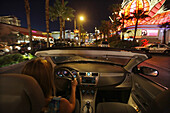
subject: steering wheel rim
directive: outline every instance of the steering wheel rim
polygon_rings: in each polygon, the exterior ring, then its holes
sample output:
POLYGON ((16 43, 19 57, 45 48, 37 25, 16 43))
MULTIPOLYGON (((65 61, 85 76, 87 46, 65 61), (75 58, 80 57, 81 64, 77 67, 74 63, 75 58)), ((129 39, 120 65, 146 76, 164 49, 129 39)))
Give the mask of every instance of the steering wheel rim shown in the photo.
POLYGON ((58 76, 55 74, 54 73, 55 78, 54 76, 54 82, 56 89, 56 96, 61 96, 66 98, 70 96, 71 92, 71 81, 74 80, 74 77, 71 71, 66 67, 58 67, 56 68, 55 69, 55 73, 58 71, 63 71, 61 72, 67 71, 69 75, 70 76, 64 76, 66 75, 62 74, 63 76, 62 77, 58 76))
MULTIPOLYGON (((62 76, 63 74, 62 78, 70 80, 74 80, 74 77, 71 71, 66 67, 59 67, 55 69, 56 71, 59 70, 63 72, 63 71, 67 71, 68 73, 71 77, 72 78, 65 76, 63 73, 62 76)), ((58 77, 59 77, 59 76, 58 75, 58 77)))

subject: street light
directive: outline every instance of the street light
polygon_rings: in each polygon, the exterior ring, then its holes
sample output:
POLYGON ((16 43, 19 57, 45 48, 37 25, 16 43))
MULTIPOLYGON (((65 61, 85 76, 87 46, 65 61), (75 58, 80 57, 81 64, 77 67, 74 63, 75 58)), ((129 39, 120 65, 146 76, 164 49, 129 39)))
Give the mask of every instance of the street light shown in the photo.
POLYGON ((80 20, 83 21, 84 19, 84 17, 82 16, 80 16, 80 20))
POLYGON ((82 16, 80 16, 79 29, 79 44, 81 41, 81 25, 80 25, 82 20, 83 21, 84 21, 84 17, 82 16))

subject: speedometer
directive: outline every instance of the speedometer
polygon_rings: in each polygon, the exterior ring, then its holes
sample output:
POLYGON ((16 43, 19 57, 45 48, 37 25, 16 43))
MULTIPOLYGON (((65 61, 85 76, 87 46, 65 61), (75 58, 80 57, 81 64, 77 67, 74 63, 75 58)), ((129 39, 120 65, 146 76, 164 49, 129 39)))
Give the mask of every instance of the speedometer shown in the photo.
POLYGON ((56 74, 57 75, 60 77, 63 77, 63 75, 61 71, 57 71, 56 74))
POLYGON ((77 71, 72 71, 73 77, 76 78, 77 76, 77 71))

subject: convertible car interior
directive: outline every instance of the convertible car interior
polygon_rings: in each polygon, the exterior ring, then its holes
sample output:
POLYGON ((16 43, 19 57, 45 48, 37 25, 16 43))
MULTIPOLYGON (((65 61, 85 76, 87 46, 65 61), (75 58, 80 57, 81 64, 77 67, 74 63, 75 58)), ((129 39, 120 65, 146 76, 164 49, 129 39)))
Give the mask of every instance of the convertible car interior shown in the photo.
MULTIPOLYGON (((56 49, 49 49, 37 51, 35 55, 38 57, 41 57, 49 61, 53 65, 54 71, 54 78, 56 89, 56 95, 61 96, 65 98, 69 98, 71 89, 70 85, 70 81, 76 78, 78 82, 78 85, 76 91, 76 98, 78 101, 76 108, 75 113, 168 113, 170 110, 170 92, 168 88, 161 85, 145 77, 146 76, 151 76, 155 77, 159 76, 159 72, 155 69, 148 67, 141 66, 141 67, 138 66, 140 63, 152 57, 149 55, 138 53, 134 53, 130 51, 121 50, 117 50, 109 48, 105 49, 99 48, 58 48, 56 49)), ((20 74, 11 74, 5 73, 0 75, 0 113, 38 113, 44 105, 44 97, 41 89, 35 79, 29 76, 20 74)))

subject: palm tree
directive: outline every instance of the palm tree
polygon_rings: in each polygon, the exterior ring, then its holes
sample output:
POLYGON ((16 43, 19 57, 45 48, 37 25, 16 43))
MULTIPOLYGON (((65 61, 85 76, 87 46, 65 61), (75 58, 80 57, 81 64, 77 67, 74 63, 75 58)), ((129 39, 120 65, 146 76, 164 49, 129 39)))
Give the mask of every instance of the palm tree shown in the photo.
POLYGON ((104 34, 104 41, 106 37, 105 38, 106 34, 108 38, 109 36, 110 30, 114 29, 113 28, 113 25, 109 22, 111 21, 102 20, 101 22, 101 26, 99 28, 100 32, 104 34))
POLYGON ((62 20, 63 18, 63 34, 64 32, 63 37, 65 42, 65 23, 66 19, 70 18, 69 19, 70 22, 74 17, 74 14, 72 14, 76 11, 70 7, 66 7, 65 12, 63 15, 62 20))
POLYGON ((45 7, 46 5, 45 9, 46 8, 45 12, 46 16, 46 24, 47 38, 47 48, 50 47, 49 38, 49 0, 46 0, 45 7))
POLYGON ((24 0, 25 4, 26 13, 27 19, 27 24, 29 33, 29 37, 30 45, 28 45, 32 48, 30 49, 33 50, 32 39, 32 32, 31 28, 30 15, 30 10, 29 1, 28 0, 24 0))
MULTIPOLYGON (((60 40, 62 40, 62 34, 63 28, 63 26, 65 31, 65 21, 67 18, 71 18, 70 19, 74 17, 73 12, 75 11, 71 8, 66 6, 68 3, 68 1, 67 1, 63 3, 62 3, 58 0, 56 0, 56 1, 53 6, 52 8, 50 5, 49 10, 49 14, 51 21, 56 21, 59 17, 60 27, 60 40)), ((65 38, 65 32, 64 34, 64 40, 65 38)))
MULTIPOLYGON (((133 16, 128 17, 130 18, 128 19, 135 19, 136 20, 135 23, 135 28, 134 37, 134 41, 136 41, 136 37, 135 39, 137 30, 138 23, 140 19, 145 19, 145 18, 150 16, 147 14, 148 12, 143 10, 145 9, 144 8, 140 9, 139 6, 139 2, 137 2, 137 8, 134 12, 134 13, 129 14, 133 16)), ((144 5, 144 1, 142 0, 142 1, 144 5)))
POLYGON ((113 4, 111 5, 110 5, 108 9, 109 9, 112 14, 110 17, 112 20, 113 28, 114 32, 115 30, 117 35, 118 34, 117 30, 117 26, 118 28, 121 24, 120 20, 118 19, 120 10, 121 10, 121 4, 113 4))
POLYGON ((60 27, 60 39, 62 42, 62 27, 63 29, 62 21, 62 17, 65 11, 65 7, 64 6, 69 2, 65 2, 63 6, 62 3, 58 0, 56 0, 54 4, 54 5, 49 7, 49 16, 51 21, 57 21, 59 17, 60 27))

